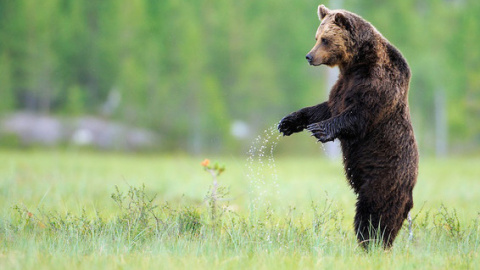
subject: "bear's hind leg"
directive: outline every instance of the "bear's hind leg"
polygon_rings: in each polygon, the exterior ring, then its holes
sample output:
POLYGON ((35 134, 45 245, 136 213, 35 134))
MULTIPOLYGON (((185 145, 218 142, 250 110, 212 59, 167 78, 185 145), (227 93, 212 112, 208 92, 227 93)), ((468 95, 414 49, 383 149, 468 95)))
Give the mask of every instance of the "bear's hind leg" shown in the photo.
POLYGON ((367 251, 369 246, 370 245, 379 241, 381 241, 383 247, 387 249, 391 247, 396 237, 402 226, 404 220, 403 211, 399 213, 398 210, 402 209, 406 206, 396 201, 381 201, 382 205, 378 205, 378 201, 373 200, 369 200, 369 198, 364 196, 359 196, 357 204, 355 219, 354 223, 358 241, 367 251))
POLYGON ((372 205, 360 199, 357 201, 357 205, 354 223, 355 231, 359 243, 364 249, 368 250, 369 246, 375 243, 379 238, 381 230, 380 223, 379 224, 380 219, 376 213, 372 209, 372 205))

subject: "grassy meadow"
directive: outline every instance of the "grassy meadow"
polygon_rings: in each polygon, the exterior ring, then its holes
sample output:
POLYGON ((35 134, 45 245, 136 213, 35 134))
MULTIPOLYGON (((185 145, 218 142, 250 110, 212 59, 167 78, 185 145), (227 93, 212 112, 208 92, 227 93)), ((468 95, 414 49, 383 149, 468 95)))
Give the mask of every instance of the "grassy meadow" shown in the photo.
POLYGON ((480 157, 439 159, 422 158, 417 186, 414 191, 415 206, 412 212, 414 219, 414 239, 409 241, 407 227, 399 234, 393 248, 387 252, 374 246, 368 254, 358 247, 352 227, 355 199, 344 178, 340 160, 329 160, 320 156, 275 156, 275 161, 248 161, 246 157, 225 156, 208 158, 225 166, 226 170, 218 178, 218 186, 214 195, 212 177, 200 164, 204 158, 178 155, 144 155, 103 153, 80 151, 10 151, 2 150, 0 156, 0 269, 280 269, 473 269, 479 266, 480 226, 480 157))

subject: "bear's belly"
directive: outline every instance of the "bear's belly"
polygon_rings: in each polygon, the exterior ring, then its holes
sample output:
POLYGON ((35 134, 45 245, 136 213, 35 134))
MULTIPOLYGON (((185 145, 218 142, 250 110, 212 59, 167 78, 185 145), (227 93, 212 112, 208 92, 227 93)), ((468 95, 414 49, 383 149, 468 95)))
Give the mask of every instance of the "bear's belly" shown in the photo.
POLYGON ((399 186, 407 185, 413 189, 416 179, 418 164, 418 156, 413 131, 410 124, 406 123, 397 124, 397 123, 384 125, 388 129, 382 128, 372 129, 372 131, 363 138, 344 139, 340 139, 344 158, 344 166, 346 176, 350 184, 357 194, 363 185, 368 185, 374 189, 388 190, 392 191, 396 190, 399 186))

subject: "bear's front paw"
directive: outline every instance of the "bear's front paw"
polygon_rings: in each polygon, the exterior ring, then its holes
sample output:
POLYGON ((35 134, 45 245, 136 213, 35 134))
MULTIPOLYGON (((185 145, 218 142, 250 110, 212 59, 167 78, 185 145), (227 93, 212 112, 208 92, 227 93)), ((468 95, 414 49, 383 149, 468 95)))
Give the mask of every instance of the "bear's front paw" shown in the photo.
POLYGON ((325 122, 318 122, 320 123, 315 123, 308 126, 307 129, 308 130, 312 133, 312 136, 316 136, 317 140, 323 143, 334 140, 334 136, 332 131, 330 129, 325 122))
POLYGON ((294 133, 302 131, 305 127, 305 125, 300 122, 298 118, 298 114, 296 113, 292 113, 292 114, 285 116, 280 122, 278 126, 278 129, 281 134, 282 132, 284 136, 288 136, 294 133))

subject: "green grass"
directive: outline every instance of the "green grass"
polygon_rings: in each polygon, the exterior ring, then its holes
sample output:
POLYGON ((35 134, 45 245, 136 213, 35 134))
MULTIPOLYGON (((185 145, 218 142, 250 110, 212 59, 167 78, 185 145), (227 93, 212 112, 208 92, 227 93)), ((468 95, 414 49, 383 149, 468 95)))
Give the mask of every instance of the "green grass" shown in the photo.
POLYGON ((260 173, 265 183, 251 182, 247 160, 243 157, 211 158, 226 165, 226 171, 219 178, 220 185, 229 189, 222 200, 216 201, 217 216, 213 221, 211 213, 212 200, 208 198, 213 178, 199 166, 204 157, 139 155, 54 151, 2 151, 0 155, 0 269, 118 269, 213 269, 320 269, 473 269, 479 264, 480 228, 480 158, 421 159, 418 183, 414 191, 415 206, 413 210, 415 239, 410 243, 407 230, 403 229, 391 250, 387 252, 375 247, 368 254, 357 246, 352 226, 355 197, 345 181, 340 161, 330 161, 320 157, 276 157, 275 168, 255 162, 253 170, 260 173))

